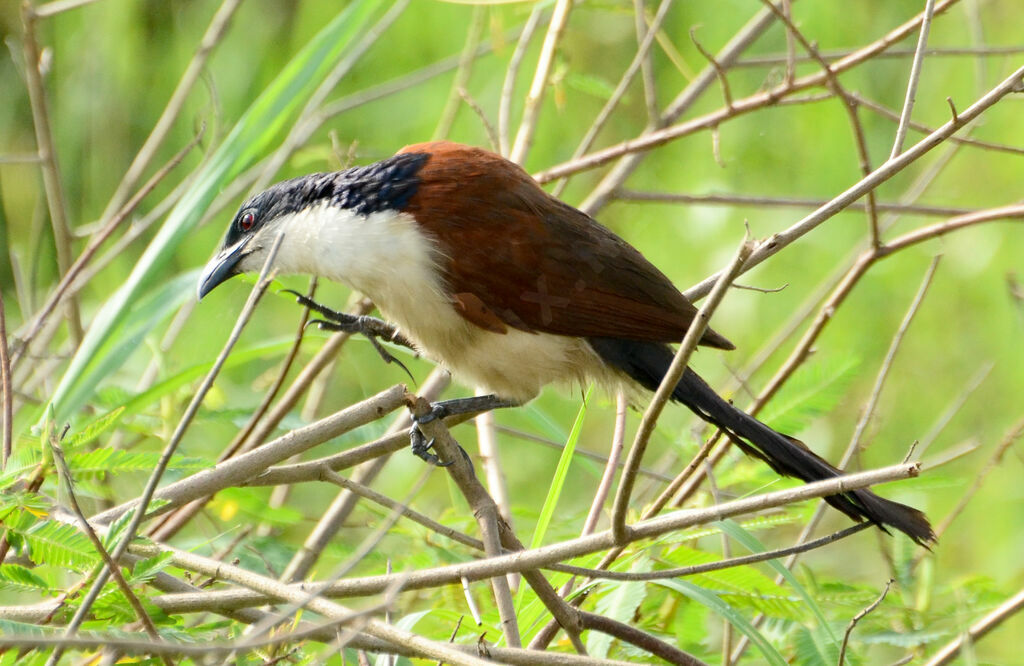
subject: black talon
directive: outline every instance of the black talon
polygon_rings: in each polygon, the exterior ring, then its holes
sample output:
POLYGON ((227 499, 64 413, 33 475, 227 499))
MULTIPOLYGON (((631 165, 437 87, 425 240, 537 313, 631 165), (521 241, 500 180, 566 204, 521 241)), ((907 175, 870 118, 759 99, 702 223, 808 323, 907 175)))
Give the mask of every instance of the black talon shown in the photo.
POLYGON ((281 291, 293 295, 298 303, 323 316, 326 319, 311 319, 306 326, 316 324, 320 330, 339 332, 360 333, 368 339, 384 362, 388 364, 393 363, 399 366, 415 384, 415 379, 407 366, 385 349, 377 339, 378 335, 367 328, 364 317, 336 311, 316 302, 300 293, 290 289, 285 289, 281 291))
POLYGON ((413 454, 429 464, 438 467, 447 467, 452 465, 455 461, 450 461, 442 462, 438 456, 430 451, 434 446, 435 442, 434 438, 427 441, 423 433, 419 430, 418 426, 414 421, 414 425, 410 432, 411 447, 413 454))

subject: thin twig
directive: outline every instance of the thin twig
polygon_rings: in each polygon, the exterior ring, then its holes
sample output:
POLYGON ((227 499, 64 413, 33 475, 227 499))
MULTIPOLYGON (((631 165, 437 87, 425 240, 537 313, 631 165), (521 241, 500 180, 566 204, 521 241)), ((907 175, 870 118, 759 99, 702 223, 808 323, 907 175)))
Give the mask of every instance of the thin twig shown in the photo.
POLYGON ((523 113, 518 132, 508 158, 518 164, 523 164, 530 148, 538 119, 540 107, 548 82, 549 73, 554 59, 554 54, 568 21, 568 17, 573 5, 572 0, 557 0, 542 47, 532 83, 524 104, 523 113))
POLYGON ((514 94, 516 80, 527 48, 538 26, 546 5, 538 3, 534 6, 520 35, 507 67, 499 101, 498 126, 500 153, 504 156, 508 157, 510 149, 510 127, 511 105, 514 94))
MULTIPOLYGON (((38 15, 29 2, 23 2, 22 7, 23 39, 26 78, 45 190, 56 251, 58 271, 63 276, 72 264, 72 239, 67 216, 66 200, 58 165, 53 133, 50 122, 45 89, 39 67, 40 51, 36 38, 36 22, 38 15)), ((70 335, 76 345, 81 342, 83 333, 78 304, 75 299, 70 299, 65 307, 70 335)))
POLYGON ((942 666, 953 661, 964 647, 973 643, 980 639, 1024 608, 1024 588, 999 606, 971 625, 965 634, 955 639, 945 646, 928 661, 924 666, 942 666))
MULTIPOLYGON (((807 198, 762 196, 741 194, 709 194, 697 195, 669 192, 656 192, 621 189, 616 194, 616 199, 641 202, 659 202, 684 204, 770 207, 817 208, 828 203, 828 200, 807 198)), ((953 207, 906 204, 898 202, 876 202, 877 210, 887 212, 910 213, 923 216, 940 216, 945 217, 970 213, 971 210, 953 207)), ((866 210, 866 205, 855 201, 845 209, 860 211, 866 210)))
MULTIPOLYGON (((911 66, 904 103, 889 159, 894 158, 901 152, 914 104, 932 19, 935 9, 935 0, 926 0, 917 44, 911 66)), ((958 121, 954 108, 953 121, 958 121)))
POLYGON ((686 369, 690 357, 704 333, 711 315, 724 296, 730 284, 750 255, 753 245, 749 239, 745 238, 706 301, 696 315, 680 345, 671 364, 644 413, 628 455, 612 510, 612 529, 619 543, 627 542, 629 529, 625 523, 629 502, 636 479, 636 474, 651 434, 664 407, 686 369))
MULTIPOLYGON (((151 618, 121 572, 118 565, 113 559, 99 537, 86 518, 78 502, 73 483, 71 472, 68 467, 63 453, 54 435, 50 443, 54 463, 59 478, 63 483, 71 509, 78 520, 79 525, 103 561, 103 567, 113 579, 146 632, 154 641, 161 642, 162 640, 151 618)), ((162 659, 167 666, 174 665, 165 655, 162 659)))
POLYGON ((838 660, 838 666, 844 666, 846 653, 850 636, 857 623, 864 617, 876 609, 882 603, 895 580, 890 578, 887 582, 879 597, 868 606, 856 614, 850 621, 847 626, 841 645, 838 660))
MULTIPOLYGON (((209 372, 200 385, 178 423, 144 489, 134 509, 132 518, 111 555, 115 563, 125 553, 146 517, 146 511, 166 468, 214 381, 271 280, 271 266, 284 237, 283 231, 277 235, 261 270, 257 284, 253 288, 232 332, 209 372)), ((68 626, 66 636, 73 636, 88 614, 92 605, 98 597, 110 574, 104 571, 98 574, 86 597, 82 602, 68 626)), ((51 656, 52 665, 58 663, 61 654, 58 649, 51 656)))
POLYGON ((464 46, 459 58, 459 62, 453 82, 443 109, 439 115, 439 119, 433 135, 433 140, 447 139, 450 133, 460 107, 460 98, 465 90, 470 78, 483 31, 486 14, 485 6, 478 5, 473 8, 464 46))
POLYGON ((100 218, 101 222, 111 218, 141 177, 170 132, 179 117, 187 99, 197 81, 205 70, 210 56, 226 35, 236 11, 243 0, 224 0, 213 16, 196 50, 176 86, 159 118, 122 178, 100 218))
POLYGON ((11 376, 11 367, 6 326, 5 306, 2 292, 0 288, 0 392, 2 392, 2 416, 3 420, 2 433, 2 457, 0 457, 0 470, 6 469, 6 465, 13 452, 13 400, 11 376))

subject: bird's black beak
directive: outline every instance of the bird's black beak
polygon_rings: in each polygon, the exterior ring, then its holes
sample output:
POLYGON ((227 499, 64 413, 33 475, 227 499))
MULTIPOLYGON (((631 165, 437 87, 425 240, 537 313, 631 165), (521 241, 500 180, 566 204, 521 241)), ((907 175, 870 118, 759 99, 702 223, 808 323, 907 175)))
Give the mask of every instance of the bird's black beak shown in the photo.
POLYGON ((221 250, 205 267, 200 278, 198 286, 198 298, 201 299, 216 287, 233 276, 241 273, 237 266, 240 260, 244 255, 244 249, 249 239, 245 238, 234 244, 221 250))

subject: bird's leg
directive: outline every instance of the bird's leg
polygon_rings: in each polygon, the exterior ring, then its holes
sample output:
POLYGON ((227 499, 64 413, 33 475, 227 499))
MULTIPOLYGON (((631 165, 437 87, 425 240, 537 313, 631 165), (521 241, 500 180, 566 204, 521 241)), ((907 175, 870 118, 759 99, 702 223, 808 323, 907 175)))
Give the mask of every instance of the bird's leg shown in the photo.
POLYGON ((404 364, 384 348, 376 338, 384 337, 391 341, 415 350, 414 346, 389 323, 379 319, 363 315, 353 315, 331 309, 291 289, 286 289, 282 291, 294 295, 298 303, 326 318, 310 320, 310 324, 316 324, 322 330, 362 334, 369 340, 381 358, 387 363, 396 363, 414 381, 412 374, 404 364))
MULTIPOLYGON (((410 431, 410 440, 413 454, 432 465, 443 467, 450 466, 454 461, 441 462, 437 455, 431 452, 434 442, 433 438, 428 441, 419 428, 420 424, 454 415, 489 411, 494 409, 519 406, 519 402, 502 398, 493 394, 453 399, 431 403, 430 411, 422 416, 413 418, 413 425, 410 431)), ((468 460, 468 454, 460 447, 463 454, 468 460)))

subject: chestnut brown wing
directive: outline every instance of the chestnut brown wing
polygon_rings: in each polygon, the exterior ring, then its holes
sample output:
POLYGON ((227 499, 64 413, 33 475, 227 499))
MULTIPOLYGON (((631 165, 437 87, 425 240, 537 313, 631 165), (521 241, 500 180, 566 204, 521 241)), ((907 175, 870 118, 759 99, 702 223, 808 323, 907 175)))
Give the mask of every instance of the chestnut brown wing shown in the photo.
MULTIPOLYGON (((500 331, 502 324, 523 330, 582 337, 608 337, 665 342, 681 341, 697 311, 669 279, 626 242, 582 212, 545 193, 521 168, 488 151, 447 143, 411 145, 402 152, 425 152, 432 155, 417 174, 422 183, 406 207, 443 249, 452 248, 452 255, 440 258, 455 307, 468 320, 488 330, 500 331)), ((727 349, 734 347, 727 339, 709 329, 702 338, 702 344, 727 349)))

